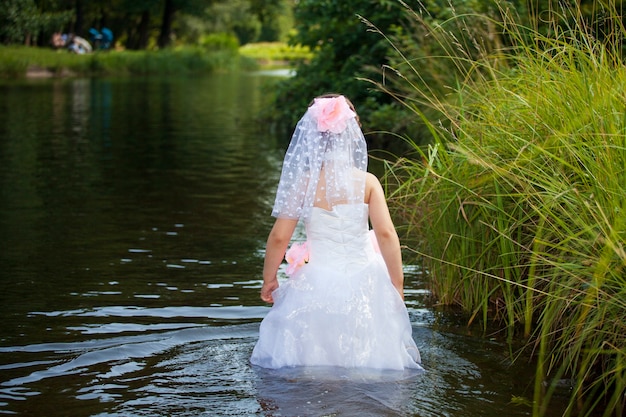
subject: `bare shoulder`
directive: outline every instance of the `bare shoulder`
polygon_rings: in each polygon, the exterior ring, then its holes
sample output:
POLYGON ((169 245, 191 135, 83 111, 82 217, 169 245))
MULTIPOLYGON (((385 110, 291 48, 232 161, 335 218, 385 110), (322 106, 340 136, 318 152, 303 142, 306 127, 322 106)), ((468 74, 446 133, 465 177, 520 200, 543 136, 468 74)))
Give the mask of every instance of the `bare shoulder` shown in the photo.
POLYGON ((373 174, 369 172, 367 172, 366 177, 366 184, 367 192, 368 194, 373 191, 378 190, 382 190, 382 186, 379 179, 373 174))
POLYGON ((373 174, 369 172, 367 172, 366 175, 366 183, 368 186, 375 185, 379 185, 380 183, 379 179, 373 174))
POLYGON ((374 229, 379 231, 393 228, 393 224, 391 220, 383 187, 379 179, 374 174, 368 173, 366 181, 366 185, 367 203, 369 207, 369 214, 372 225, 374 229))
POLYGON ((366 191, 365 189, 366 198, 365 199, 366 203, 370 204, 377 200, 377 199, 384 198, 384 194, 381 183, 377 177, 373 174, 368 172, 366 176, 366 191))

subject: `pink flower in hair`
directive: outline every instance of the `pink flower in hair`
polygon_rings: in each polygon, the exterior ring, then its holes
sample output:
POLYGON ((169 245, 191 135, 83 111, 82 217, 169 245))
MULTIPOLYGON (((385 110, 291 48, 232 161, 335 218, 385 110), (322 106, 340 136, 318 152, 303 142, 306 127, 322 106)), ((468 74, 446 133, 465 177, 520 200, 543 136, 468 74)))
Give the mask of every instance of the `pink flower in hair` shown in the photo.
POLYGON ((295 242, 287 251, 285 255, 285 259, 288 263, 288 268, 287 266, 286 272, 290 277, 303 265, 308 262, 309 258, 309 253, 308 242, 299 243, 295 242))
POLYGON ((344 96, 338 96, 330 98, 315 98, 314 103, 309 109, 313 117, 317 119, 317 131, 324 132, 328 131, 337 134, 342 132, 346 129, 348 120, 352 118, 356 117, 356 113, 351 109, 344 96))

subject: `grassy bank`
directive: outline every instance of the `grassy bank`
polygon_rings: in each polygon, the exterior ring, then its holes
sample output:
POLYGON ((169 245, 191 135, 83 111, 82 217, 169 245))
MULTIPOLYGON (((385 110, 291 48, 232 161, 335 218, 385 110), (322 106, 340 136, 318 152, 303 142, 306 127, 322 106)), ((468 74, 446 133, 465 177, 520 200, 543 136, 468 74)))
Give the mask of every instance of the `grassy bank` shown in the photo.
MULTIPOLYGON (((405 237, 430 274, 432 290, 439 303, 462 306, 470 322, 499 322, 511 337, 527 339, 527 351, 536 358, 536 380, 531 393, 534 417, 544 415, 546 405, 558 389, 571 398, 564 415, 622 416, 626 409, 626 113, 625 109, 626 71, 621 55, 621 45, 600 42, 583 27, 574 27, 547 38, 504 17, 505 25, 484 17, 470 16, 475 28, 479 20, 507 36, 508 48, 488 48, 478 39, 450 39, 451 28, 443 26, 428 28, 430 36, 438 38, 449 72, 456 74, 439 89, 421 82, 423 66, 416 64, 407 50, 402 50, 395 87, 405 89, 391 91, 390 82, 379 87, 395 95, 424 122, 435 139, 429 148, 415 147, 417 158, 403 159, 390 168, 388 180, 395 185, 391 204, 407 226, 405 237), (437 120, 425 115, 438 114, 437 120)), ((611 22, 604 22, 618 40, 626 36, 617 13, 611 22)))
POLYGON ((285 43, 279 42, 263 42, 247 44, 239 48, 239 53, 243 56, 254 60, 260 65, 266 67, 282 67, 287 66, 291 67, 300 61, 307 61, 311 59, 313 54, 308 48, 300 46, 291 46, 285 43))
POLYGON ((155 52, 141 51, 111 51, 80 55, 70 53, 64 50, 55 51, 47 48, 15 47, 0 47, 0 76, 7 77, 20 77, 27 76, 30 71, 36 71, 53 76, 72 75, 136 75, 159 74, 194 74, 236 69, 243 65, 236 51, 227 50, 208 51, 202 48, 180 48, 155 52))
POLYGON ((262 67, 290 67, 297 61, 309 59, 311 54, 307 49, 287 46, 283 43, 262 43, 246 45, 240 48, 236 41, 229 40, 225 35, 211 35, 204 37, 201 45, 174 48, 158 51, 110 51, 81 55, 74 54, 64 50, 53 50, 49 48, 40 48, 13 46, 0 46, 0 77, 9 78, 29 76, 64 76, 79 75, 90 76, 113 75, 136 75, 199 74, 219 71, 250 70, 262 67))

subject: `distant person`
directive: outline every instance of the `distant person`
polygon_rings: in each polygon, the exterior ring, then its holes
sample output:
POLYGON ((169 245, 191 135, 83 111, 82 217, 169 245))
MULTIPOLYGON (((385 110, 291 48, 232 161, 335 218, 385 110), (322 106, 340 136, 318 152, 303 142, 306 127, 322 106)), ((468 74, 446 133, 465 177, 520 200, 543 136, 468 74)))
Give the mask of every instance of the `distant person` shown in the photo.
POLYGON ((421 369, 419 351, 412 337, 412 329, 403 296, 403 269, 399 240, 390 215, 381 184, 375 176, 367 172, 368 157, 366 143, 353 105, 342 95, 325 95, 315 99, 297 125, 285 156, 272 215, 277 218, 267 240, 261 298, 273 306, 260 325, 260 336, 250 359, 252 364, 267 368, 302 366, 324 366, 402 370, 406 368, 421 369), (308 241, 301 245, 294 245, 287 254, 291 278, 279 287, 277 273, 299 219, 304 221, 308 241), (369 231, 368 220, 372 223, 373 233, 369 231))
POLYGON ((67 39, 66 43, 67 45, 67 49, 71 52, 78 54, 84 54, 91 53, 93 49, 90 43, 85 39, 79 36, 74 35, 70 34, 67 39))
POLYGON ((60 32, 56 32, 52 35, 51 42, 53 48, 57 49, 64 48, 66 44, 67 35, 61 34, 60 32))

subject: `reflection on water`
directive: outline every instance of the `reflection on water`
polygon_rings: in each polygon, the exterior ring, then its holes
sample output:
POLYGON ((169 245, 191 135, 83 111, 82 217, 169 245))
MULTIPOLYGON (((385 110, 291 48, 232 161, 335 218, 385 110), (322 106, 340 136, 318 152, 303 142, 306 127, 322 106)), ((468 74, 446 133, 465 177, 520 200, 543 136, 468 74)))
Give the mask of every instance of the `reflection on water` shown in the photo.
POLYGON ((413 391, 418 387, 422 371, 409 370, 405 371, 344 370, 335 368, 266 370, 255 367, 257 397, 262 409, 268 416, 281 415, 288 410, 290 415, 332 415, 336 414, 384 416, 389 415, 409 415, 415 408, 412 404, 415 400, 413 391))
POLYGON ((250 367, 248 360, 258 334, 258 324, 269 308, 259 300, 264 242, 272 221, 269 214, 286 139, 273 137, 253 117, 264 103, 261 85, 271 79, 266 75, 217 75, 205 78, 18 81, 0 86, 0 237, 3 246, 0 252, 0 413, 28 416, 234 415, 295 416, 474 416, 529 415, 530 408, 510 406, 512 396, 528 396, 533 384, 525 364, 510 367, 504 343, 466 335, 442 323, 440 314, 425 307, 426 291, 419 267, 406 266, 406 301, 427 372, 416 374, 347 373, 335 369, 271 371, 250 367))
MULTIPOLYGON (((215 307, 146 308, 113 306, 100 309, 33 313, 36 317, 69 320, 81 316, 83 325, 65 328, 75 333, 71 341, 5 347, 1 349, 3 380, 0 391, 6 409, 34 415, 47 409, 46 415, 68 415, 66 410, 74 410, 72 415, 192 415, 197 412, 212 415, 318 416, 324 415, 367 416, 497 416, 504 410, 516 389, 516 379, 504 358, 500 344, 437 332, 428 328, 427 322, 417 322, 413 330, 429 370, 424 373, 411 371, 401 372, 348 371, 335 369, 308 369, 266 370, 249 366, 248 359, 258 334, 258 321, 267 311, 267 307, 215 307), (51 400, 63 405, 63 410, 56 414, 47 408, 51 400)), ((527 409, 510 408, 507 415, 527 415, 527 409)), ((413 321, 433 319, 426 311, 412 313, 419 317, 413 321)))

